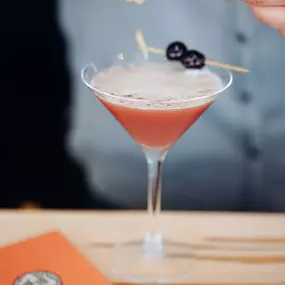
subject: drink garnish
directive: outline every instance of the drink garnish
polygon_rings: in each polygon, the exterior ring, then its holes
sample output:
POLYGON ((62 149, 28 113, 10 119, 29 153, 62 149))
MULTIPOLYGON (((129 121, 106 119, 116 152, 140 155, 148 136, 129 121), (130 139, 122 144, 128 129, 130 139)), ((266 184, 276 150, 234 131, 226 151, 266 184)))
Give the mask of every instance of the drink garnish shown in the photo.
POLYGON ((187 50, 187 48, 185 44, 177 41, 170 44, 167 48, 166 52, 166 56, 168 60, 176 60, 180 61, 182 57, 187 50))
POLYGON ((180 60, 184 67, 188 69, 201 69, 205 66, 205 62, 206 60, 204 54, 200 53, 199 51, 193 50, 187 50, 182 56, 180 60))
POLYGON ((204 54, 200 53, 199 51, 193 50, 188 50, 186 45, 184 43, 180 42, 173 42, 167 47, 166 52, 166 58, 171 61, 180 61, 185 68, 188 69, 202 69, 205 65, 205 58, 204 54))
MULTIPOLYGON (((144 39, 142 31, 139 28, 136 32, 136 39, 138 46, 139 49, 143 54, 145 57, 148 53, 152 53, 166 55, 167 57, 167 51, 164 49, 156 48, 148 46, 145 40, 144 39)), ((205 62, 203 62, 207 65, 224 68, 227 69, 239 72, 243 72, 245 73, 249 72, 249 70, 239 66, 222 63, 205 59, 205 62)), ((193 52, 192 50, 191 53, 193 52)))
POLYGON ((138 48, 144 56, 146 59, 147 57, 149 52, 149 48, 145 41, 141 30, 139 28, 136 32, 136 40, 138 47, 138 48))

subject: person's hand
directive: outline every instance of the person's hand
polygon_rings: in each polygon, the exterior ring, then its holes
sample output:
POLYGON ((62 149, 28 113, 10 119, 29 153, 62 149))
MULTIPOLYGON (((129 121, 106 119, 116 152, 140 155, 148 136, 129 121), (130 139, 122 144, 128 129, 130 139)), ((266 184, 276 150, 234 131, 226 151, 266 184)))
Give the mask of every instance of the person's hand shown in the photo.
POLYGON ((146 1, 144 0, 126 0, 127 2, 131 2, 139 4, 142 4, 146 1))
POLYGON ((257 19, 258 20, 278 30, 281 34, 281 35, 285 37, 285 0, 243 0, 246 2, 250 5, 254 14, 257 19))

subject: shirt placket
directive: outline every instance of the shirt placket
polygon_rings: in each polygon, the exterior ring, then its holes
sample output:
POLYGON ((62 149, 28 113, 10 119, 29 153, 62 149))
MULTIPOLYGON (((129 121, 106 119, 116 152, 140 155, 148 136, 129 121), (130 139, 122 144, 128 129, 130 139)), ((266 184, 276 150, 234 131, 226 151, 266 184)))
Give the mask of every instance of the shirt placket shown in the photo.
MULTIPOLYGON (((243 129, 241 142, 244 150, 245 165, 244 170, 244 179, 243 200, 244 210, 261 210, 264 206, 264 195, 262 195, 262 148, 260 136, 261 126, 261 119, 258 101, 258 95, 250 83, 251 78, 250 74, 236 74, 237 78, 237 101, 242 107, 243 116, 242 129, 243 129)), ((253 21, 250 9, 243 3, 237 1, 236 6, 236 25, 235 40, 239 50, 239 64, 251 70, 252 64, 252 59, 254 55, 254 34, 256 31, 256 23, 253 21)))

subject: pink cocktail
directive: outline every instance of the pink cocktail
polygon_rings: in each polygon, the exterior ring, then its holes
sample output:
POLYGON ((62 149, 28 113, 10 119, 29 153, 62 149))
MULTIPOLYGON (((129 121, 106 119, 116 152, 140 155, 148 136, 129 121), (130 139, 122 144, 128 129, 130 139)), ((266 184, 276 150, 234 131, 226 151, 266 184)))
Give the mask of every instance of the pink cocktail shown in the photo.
POLYGON ((138 144, 150 147, 168 147, 177 141, 211 104, 210 102, 202 105, 189 108, 167 109, 148 109, 130 108, 130 107, 112 103, 101 98, 101 101, 106 107, 124 127, 138 144))
MULTIPOLYGON (((213 103, 218 96, 231 85, 232 76, 227 70, 220 68, 206 68, 199 70, 186 70, 176 62, 168 61, 162 56, 150 55, 146 58, 141 55, 131 56, 120 54, 111 65, 99 67, 89 63, 82 71, 82 77, 84 82, 95 94, 100 101, 126 130, 141 147, 146 157, 148 168, 148 212, 155 218, 150 221, 149 230, 144 239, 136 241, 121 243, 115 247, 115 259, 113 265, 113 271, 126 281, 149 283, 174 283, 183 280, 189 273, 189 266, 193 252, 188 245, 166 240, 157 230, 153 224, 160 212, 161 196, 161 175, 163 162, 170 148, 213 103)), ((188 60, 185 64, 189 66, 193 63, 188 60)))

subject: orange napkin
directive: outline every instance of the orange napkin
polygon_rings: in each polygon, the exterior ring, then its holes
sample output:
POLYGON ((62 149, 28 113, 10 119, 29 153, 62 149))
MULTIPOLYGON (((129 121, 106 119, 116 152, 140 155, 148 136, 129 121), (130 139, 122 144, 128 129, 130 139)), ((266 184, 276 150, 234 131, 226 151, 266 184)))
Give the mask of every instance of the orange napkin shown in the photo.
POLYGON ((110 285, 111 283, 80 254, 60 233, 53 232, 8 246, 0 249, 0 284, 3 285, 64 285, 110 285))

